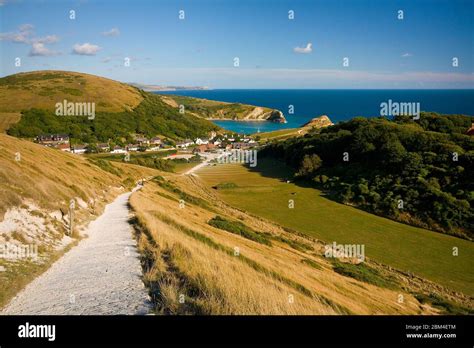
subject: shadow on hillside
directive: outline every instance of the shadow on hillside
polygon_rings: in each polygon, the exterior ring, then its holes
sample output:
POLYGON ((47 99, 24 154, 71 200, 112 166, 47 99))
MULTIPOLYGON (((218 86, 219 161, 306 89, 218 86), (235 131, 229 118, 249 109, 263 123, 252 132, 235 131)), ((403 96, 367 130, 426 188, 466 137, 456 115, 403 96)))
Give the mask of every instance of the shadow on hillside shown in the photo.
MULTIPOLYGON (((284 183, 288 181, 300 187, 318 189, 313 183, 303 180, 295 180, 294 176, 295 172, 292 168, 288 167, 283 161, 275 159, 265 157, 265 158, 258 159, 257 166, 255 167, 245 166, 251 172, 257 173, 261 176, 280 180, 279 181, 284 183)), ((320 195, 329 198, 325 193, 320 195)))

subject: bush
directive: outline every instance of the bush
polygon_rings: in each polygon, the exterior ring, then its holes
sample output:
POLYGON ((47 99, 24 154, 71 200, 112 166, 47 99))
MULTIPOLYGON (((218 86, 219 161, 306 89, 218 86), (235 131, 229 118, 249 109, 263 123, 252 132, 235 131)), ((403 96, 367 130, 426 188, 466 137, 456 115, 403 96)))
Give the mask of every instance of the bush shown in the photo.
POLYGON ((360 281, 375 285, 381 287, 392 289, 399 287, 394 280, 391 281, 382 275, 375 269, 363 263, 358 264, 344 263, 337 260, 338 259, 330 258, 333 265, 333 269, 336 273, 359 280, 360 281))
POLYGON ((227 182, 225 183, 220 183, 217 185, 213 186, 213 188, 218 190, 225 189, 233 189, 238 187, 238 185, 232 182, 227 182))
POLYGON ((314 154, 310 154, 312 155, 305 155, 302 161, 298 172, 297 175, 302 177, 311 178, 317 170, 321 167, 322 163, 321 159, 318 155, 314 154))
POLYGON ((427 303, 433 306, 442 310, 442 314, 459 314, 464 315, 473 314, 473 311, 469 309, 444 299, 441 297, 433 293, 428 294, 430 295, 420 294, 415 294, 415 298, 422 304, 427 303))
POLYGON ((228 220, 218 215, 212 219, 207 223, 210 225, 217 228, 236 234, 253 241, 263 244, 267 245, 271 245, 270 239, 266 236, 255 231, 245 225, 239 221, 234 221, 228 220))
POLYGON ((309 179, 336 199, 342 202, 356 205, 366 210, 406 223, 470 239, 474 239, 474 185, 469 175, 474 169, 474 138, 464 134, 474 120, 474 117, 459 115, 440 115, 432 113, 423 113, 417 122, 409 118, 397 117, 394 121, 381 118, 357 118, 322 129, 319 134, 309 134, 273 143, 260 150, 259 155, 275 157, 284 160, 286 164, 294 168, 298 175, 309 179), (342 155, 346 151, 349 155, 349 161, 344 161, 342 155), (399 208, 399 201, 403 201, 403 207, 399 208), (457 161, 454 160, 454 153, 458 154, 457 161))

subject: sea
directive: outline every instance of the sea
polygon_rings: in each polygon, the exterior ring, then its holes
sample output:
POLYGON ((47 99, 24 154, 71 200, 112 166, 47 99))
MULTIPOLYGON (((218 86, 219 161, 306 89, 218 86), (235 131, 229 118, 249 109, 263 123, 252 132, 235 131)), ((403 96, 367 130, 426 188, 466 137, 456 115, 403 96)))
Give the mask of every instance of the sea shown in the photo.
POLYGON ((180 95, 219 101, 241 103, 272 108, 282 111, 287 121, 286 125, 270 122, 222 121, 212 121, 227 130, 247 134, 299 127, 315 117, 326 115, 335 123, 347 120, 357 116, 372 117, 379 117, 381 113, 381 103, 386 103, 390 101, 398 103, 419 103, 420 110, 448 114, 455 114, 474 115, 474 89, 426 90, 339 90, 279 89, 214 89, 210 90, 184 90, 164 92, 159 93, 180 95))

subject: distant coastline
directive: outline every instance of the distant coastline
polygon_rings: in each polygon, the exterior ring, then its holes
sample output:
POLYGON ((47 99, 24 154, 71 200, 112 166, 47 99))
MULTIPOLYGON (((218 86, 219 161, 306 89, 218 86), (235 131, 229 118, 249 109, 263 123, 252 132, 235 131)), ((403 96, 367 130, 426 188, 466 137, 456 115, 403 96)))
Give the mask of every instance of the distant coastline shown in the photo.
POLYGON ((380 117, 380 104, 390 99, 399 102, 420 102, 420 110, 424 112, 437 112, 443 114, 455 114, 474 115, 474 89, 445 89, 405 90, 401 89, 389 90, 347 90, 329 89, 325 90, 317 89, 298 90, 290 89, 285 90, 279 89, 270 90, 266 89, 257 90, 253 89, 244 90, 240 89, 231 90, 227 89, 212 89, 214 90, 176 91, 163 93, 234 103, 240 103, 270 108, 282 111, 288 123, 258 122, 247 120, 211 120, 216 124, 228 130, 247 134, 251 134, 259 131, 264 132, 280 130, 286 128, 297 128, 319 115, 327 115, 335 123, 348 120, 358 116, 369 117, 380 117), (289 113, 293 105, 293 113, 289 113))
POLYGON ((207 118, 205 119, 213 122, 216 121, 220 121, 239 122, 255 122, 259 123, 264 122, 272 122, 266 119, 239 119, 221 118, 207 118))
POLYGON ((212 90, 208 87, 204 86, 169 86, 155 85, 151 85, 135 83, 127 83, 130 85, 141 89, 147 92, 159 92, 180 91, 193 91, 208 90, 212 90))

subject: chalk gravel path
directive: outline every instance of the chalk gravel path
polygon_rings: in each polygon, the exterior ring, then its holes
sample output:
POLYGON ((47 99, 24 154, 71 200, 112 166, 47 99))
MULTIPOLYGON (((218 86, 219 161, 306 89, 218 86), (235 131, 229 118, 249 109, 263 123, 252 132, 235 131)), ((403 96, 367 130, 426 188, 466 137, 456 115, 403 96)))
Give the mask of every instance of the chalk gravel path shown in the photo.
POLYGON ((216 159, 226 154, 224 153, 217 153, 219 154, 209 153, 211 154, 201 155, 206 158, 205 159, 204 161, 193 167, 181 175, 195 175, 194 172, 209 164, 212 160, 216 159))
POLYGON ((126 193, 117 197, 113 202, 106 206, 104 213, 90 224, 86 232, 88 236, 56 262, 43 274, 34 280, 5 307, 1 314, 50 315, 94 315, 147 314, 150 310, 149 298, 141 278, 141 268, 132 229, 128 222, 129 214, 127 203, 131 193, 126 193))

